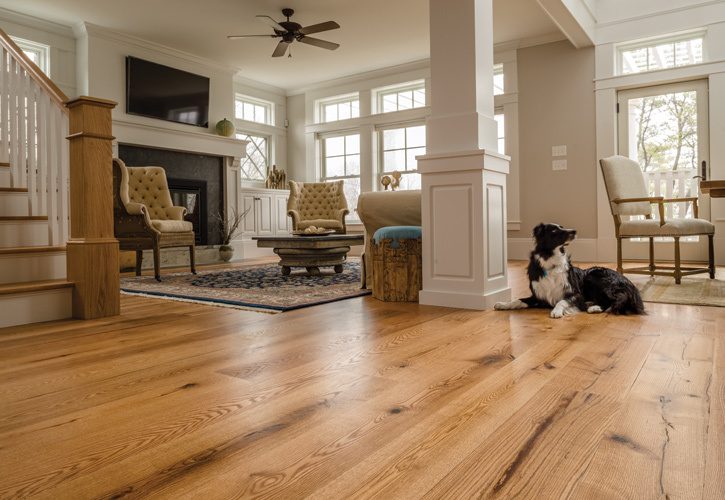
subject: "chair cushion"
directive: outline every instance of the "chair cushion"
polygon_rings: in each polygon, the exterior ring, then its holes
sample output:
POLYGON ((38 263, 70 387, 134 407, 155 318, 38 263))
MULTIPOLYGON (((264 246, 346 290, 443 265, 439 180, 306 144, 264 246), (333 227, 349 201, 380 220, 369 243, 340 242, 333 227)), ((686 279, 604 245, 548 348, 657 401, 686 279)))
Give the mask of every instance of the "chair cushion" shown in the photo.
POLYGON ((380 239, 390 239, 394 240, 390 243, 390 248, 399 248, 400 246, 398 239, 417 239, 422 237, 422 226, 388 226, 378 229, 374 234, 375 245, 380 246, 380 239))
POLYGON ((162 220, 153 220, 152 218, 151 223, 155 229, 162 233, 174 233, 189 232, 193 231, 193 226, 192 222, 188 221, 162 220))
POLYGON ((655 219, 650 219, 646 220, 638 220, 622 221, 620 228, 620 236, 642 237, 657 236, 685 236, 714 234, 715 227, 711 222, 701 219, 667 219, 665 224, 660 227, 660 221, 655 219))

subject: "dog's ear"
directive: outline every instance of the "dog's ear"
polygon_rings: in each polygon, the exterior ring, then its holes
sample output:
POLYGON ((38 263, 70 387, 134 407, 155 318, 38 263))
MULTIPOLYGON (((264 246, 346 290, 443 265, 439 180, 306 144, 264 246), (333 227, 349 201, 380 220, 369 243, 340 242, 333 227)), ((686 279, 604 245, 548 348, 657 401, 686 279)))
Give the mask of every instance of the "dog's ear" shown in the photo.
POLYGON ((544 223, 540 223, 540 224, 533 228, 533 234, 534 238, 539 238, 543 233, 545 228, 545 224, 544 223))

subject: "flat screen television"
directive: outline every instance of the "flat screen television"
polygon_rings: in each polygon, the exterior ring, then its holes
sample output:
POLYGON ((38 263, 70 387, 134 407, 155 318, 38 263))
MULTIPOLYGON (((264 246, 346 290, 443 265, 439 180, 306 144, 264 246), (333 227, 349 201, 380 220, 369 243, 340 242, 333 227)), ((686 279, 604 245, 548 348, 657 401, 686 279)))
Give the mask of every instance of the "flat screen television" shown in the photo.
POLYGON ((209 94, 210 82, 209 78, 133 57, 127 55, 126 62, 126 113, 149 117, 202 127, 208 127, 209 94))

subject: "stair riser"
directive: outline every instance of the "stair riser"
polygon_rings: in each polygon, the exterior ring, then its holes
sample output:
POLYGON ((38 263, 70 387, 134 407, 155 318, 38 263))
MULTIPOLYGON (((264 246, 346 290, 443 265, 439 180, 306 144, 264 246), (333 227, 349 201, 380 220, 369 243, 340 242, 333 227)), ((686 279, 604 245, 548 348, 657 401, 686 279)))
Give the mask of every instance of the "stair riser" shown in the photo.
POLYGON ((4 248, 30 246, 39 246, 48 245, 48 230, 47 221, 0 221, 0 247, 4 248))
POLYGON ((4 167, 0 166, 0 187, 11 187, 10 184, 10 170, 8 167, 4 167))
POLYGON ((56 279, 64 279, 66 276, 66 256, 65 252, 55 252, 51 253, 35 253, 8 255, 0 255, 0 284, 56 279))
POLYGON ((0 296, 0 328, 63 319, 72 317, 72 288, 65 289, 0 296))
POLYGON ((25 216, 30 215, 29 210, 27 193, 0 193, 0 215, 7 216, 25 216))

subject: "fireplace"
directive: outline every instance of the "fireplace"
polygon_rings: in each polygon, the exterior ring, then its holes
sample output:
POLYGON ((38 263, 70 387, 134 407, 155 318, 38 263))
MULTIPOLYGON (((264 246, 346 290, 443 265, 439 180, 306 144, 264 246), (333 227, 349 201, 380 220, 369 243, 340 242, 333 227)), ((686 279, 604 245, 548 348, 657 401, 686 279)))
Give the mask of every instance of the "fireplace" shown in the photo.
POLYGON ((120 144, 118 144, 118 155, 127 166, 159 166, 165 169, 174 205, 185 206, 188 212, 187 219, 193 223, 198 245, 221 245, 221 238, 213 222, 215 214, 224 213, 223 157, 120 144))
POLYGON ((209 215, 207 209, 207 203, 206 199, 207 185, 206 181, 202 181, 168 178, 167 179, 173 205, 178 206, 184 206, 187 210, 187 214, 185 220, 192 222, 196 236, 195 241, 197 245, 209 245, 207 228, 209 224, 209 215))

